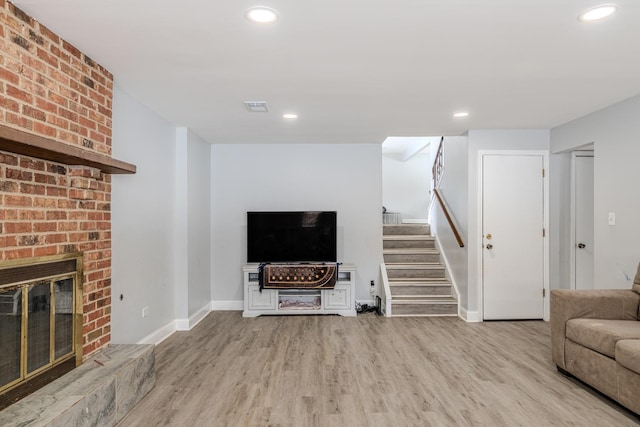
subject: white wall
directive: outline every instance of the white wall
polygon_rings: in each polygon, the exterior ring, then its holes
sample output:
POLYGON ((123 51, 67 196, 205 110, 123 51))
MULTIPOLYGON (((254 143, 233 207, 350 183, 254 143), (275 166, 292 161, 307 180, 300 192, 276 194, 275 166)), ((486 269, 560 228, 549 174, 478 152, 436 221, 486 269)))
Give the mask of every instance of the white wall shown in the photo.
POLYGON ((176 128, 126 94, 117 85, 114 89, 113 114, 113 156, 137 164, 137 173, 133 175, 112 175, 112 343, 156 342, 177 329, 187 329, 209 310, 211 297, 210 163, 210 146, 185 128, 176 128), (149 307, 149 316, 142 318, 143 307, 149 307), (195 313, 201 316, 194 320, 195 313))
POLYGON ((210 174, 210 146, 186 128, 180 126, 176 131, 176 202, 174 206, 176 219, 174 231, 175 237, 174 256, 176 265, 175 284, 175 310, 179 329, 188 329, 200 319, 193 317, 197 314, 204 315, 209 308, 211 300, 211 286, 210 277, 211 271, 210 258, 211 236, 210 199, 211 195, 210 186, 211 179, 210 174))
POLYGON ((563 288, 570 289, 570 256, 568 247, 570 243, 571 201, 570 177, 571 173, 571 153, 566 153, 550 154, 550 172, 549 176, 550 198, 550 219, 549 228, 550 250, 550 289, 563 288))
POLYGON ((211 160, 211 145, 205 142, 192 132, 190 130, 187 135, 188 139, 188 251, 189 290, 188 307, 189 317, 193 315, 211 303, 211 160))
POLYGON ((440 243, 440 249, 443 255, 447 260, 452 278, 460 294, 460 301, 464 313, 467 309, 468 289, 468 260, 467 256, 468 250, 468 195, 469 191, 468 182, 468 144, 467 137, 445 137, 443 146, 444 154, 444 164, 443 173, 438 191, 446 204, 453 221, 461 235, 465 248, 460 248, 439 204, 435 201, 432 207, 431 226, 440 243))
POLYGON ((382 155, 383 183, 382 193, 383 197, 383 205, 391 212, 400 212, 403 219, 427 219, 430 183, 431 179, 431 154, 429 148, 426 149, 407 160, 403 159, 401 155, 395 154, 386 154, 382 155))
POLYGON ((211 157, 212 161, 212 296, 215 306, 237 306, 243 300, 242 265, 246 263, 246 212, 254 210, 335 210, 338 214, 338 261, 357 264, 356 299, 369 299, 369 280, 375 280, 379 288, 379 265, 382 261, 382 189, 382 153, 380 144, 312 145, 307 144, 291 145, 278 144, 260 145, 247 144, 233 145, 212 145, 211 157))
MULTIPOLYGON (((469 312, 478 312, 478 293, 481 283, 478 279, 478 258, 482 243, 481 234, 481 225, 479 221, 478 193, 479 171, 479 150, 549 150, 550 130, 473 130, 468 133, 469 156, 468 161, 468 186, 469 190, 468 205, 469 217, 468 221, 469 227, 467 234, 468 246, 468 292, 466 304, 462 302, 464 308, 469 312)), ((550 275, 557 274, 551 271, 550 275)), ((552 211, 549 215, 555 215, 552 211)))
POLYGON ((175 179, 175 129, 167 122, 127 95, 116 85, 114 89, 113 108, 113 156, 137 165, 137 173, 133 175, 112 175, 112 343, 134 343, 174 320, 174 243, 173 238, 175 179), (141 318, 142 307, 149 307, 149 317, 141 318), (125 299, 120 301, 121 293, 125 299))
POLYGON ((174 222, 166 226, 173 228, 174 240, 174 295, 175 317, 181 321, 183 325, 188 324, 189 312, 188 308, 189 294, 189 251, 188 228, 189 201, 188 192, 188 129, 183 127, 177 127, 175 131, 175 201, 172 207, 174 211, 174 222))
MULTIPOLYGON (((551 147, 554 153, 569 150, 594 142, 595 146, 594 169, 594 194, 595 250, 594 255, 595 287, 600 288, 629 288, 637 267, 640 257, 638 212, 640 212, 640 199, 638 195, 638 184, 640 180, 640 169, 637 164, 640 157, 640 96, 636 96, 602 110, 595 112, 553 129, 551 133, 551 147), (616 212, 616 226, 609 226, 607 222, 608 212, 616 212)), ((571 250, 566 243, 564 249, 564 256, 568 256, 566 251, 571 250)))

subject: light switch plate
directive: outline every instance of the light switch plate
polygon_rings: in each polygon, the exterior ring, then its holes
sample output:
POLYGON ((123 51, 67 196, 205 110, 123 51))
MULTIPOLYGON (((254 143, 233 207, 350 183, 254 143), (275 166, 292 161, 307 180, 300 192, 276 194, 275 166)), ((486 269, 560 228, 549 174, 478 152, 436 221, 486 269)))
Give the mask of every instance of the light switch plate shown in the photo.
POLYGON ((616 216, 615 212, 609 212, 608 215, 608 225, 611 226, 615 226, 616 224, 616 216))

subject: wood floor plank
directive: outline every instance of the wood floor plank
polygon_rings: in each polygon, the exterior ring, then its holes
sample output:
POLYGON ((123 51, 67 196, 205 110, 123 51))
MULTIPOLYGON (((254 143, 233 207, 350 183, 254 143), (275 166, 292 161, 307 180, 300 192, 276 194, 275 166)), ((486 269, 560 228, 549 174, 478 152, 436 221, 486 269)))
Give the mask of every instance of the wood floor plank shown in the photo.
POLYGON ((539 321, 466 323, 456 318, 382 318, 369 313, 352 319, 335 316, 283 316, 242 318, 240 312, 213 312, 190 332, 177 332, 156 348, 156 386, 121 422, 118 426, 391 426, 632 426, 640 424, 640 419, 580 384, 559 374, 551 360, 549 324, 539 321))

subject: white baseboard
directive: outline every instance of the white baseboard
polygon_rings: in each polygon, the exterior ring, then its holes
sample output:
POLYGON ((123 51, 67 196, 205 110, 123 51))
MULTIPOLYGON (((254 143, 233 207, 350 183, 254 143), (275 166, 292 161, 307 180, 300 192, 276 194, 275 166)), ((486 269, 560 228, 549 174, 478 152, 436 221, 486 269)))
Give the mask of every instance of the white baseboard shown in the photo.
POLYGON ((471 323, 481 322, 481 320, 479 317, 479 312, 477 311, 468 311, 460 305, 459 310, 459 316, 465 321, 471 323))
POLYGON ((152 344, 157 345, 173 334, 177 330, 176 325, 176 321, 171 321, 170 323, 160 328, 137 342, 137 344, 152 344))
POLYGON ((211 301, 211 311, 240 311, 244 310, 244 301, 241 300, 237 301, 230 300, 232 301, 211 301))
POLYGON ((173 322, 175 322, 177 332, 178 331, 187 331, 190 329, 189 326, 189 319, 177 319, 173 322))
POLYGON ((176 319, 176 329, 179 331, 186 331, 190 330, 209 314, 212 310, 211 309, 212 304, 213 303, 209 302, 195 313, 187 319, 176 319))
POLYGON ((208 315, 212 310, 212 304, 213 303, 209 302, 189 318, 189 329, 190 329, 194 327, 208 315))
POLYGON ((162 327, 140 340, 137 344, 152 344, 157 345, 159 344, 177 331, 187 331, 191 329, 201 321, 212 311, 211 308, 212 303, 207 303, 207 304, 187 319, 177 319, 162 327))

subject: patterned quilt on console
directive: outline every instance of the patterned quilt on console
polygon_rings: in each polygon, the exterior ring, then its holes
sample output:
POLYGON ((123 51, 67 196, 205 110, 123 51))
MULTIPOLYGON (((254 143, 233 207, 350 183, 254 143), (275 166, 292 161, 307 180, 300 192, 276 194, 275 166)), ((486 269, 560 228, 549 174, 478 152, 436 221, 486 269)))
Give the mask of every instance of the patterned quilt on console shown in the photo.
POLYGON ((269 263, 260 265, 259 273, 260 289, 330 289, 334 288, 338 275, 338 267, 339 263, 297 264, 274 264, 269 263))

